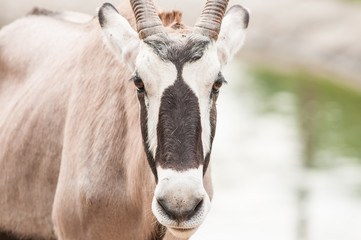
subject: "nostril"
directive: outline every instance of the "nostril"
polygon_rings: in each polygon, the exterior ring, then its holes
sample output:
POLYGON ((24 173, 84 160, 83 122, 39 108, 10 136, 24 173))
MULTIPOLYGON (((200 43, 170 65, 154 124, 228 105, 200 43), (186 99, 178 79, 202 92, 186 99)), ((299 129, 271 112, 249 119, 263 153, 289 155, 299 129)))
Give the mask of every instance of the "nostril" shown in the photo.
POLYGON ((164 199, 157 199, 158 204, 165 210, 166 208, 166 204, 164 199))
POLYGON ((176 219, 178 214, 177 213, 176 211, 173 211, 169 208, 166 200, 162 198, 158 199, 157 200, 157 201, 159 205, 168 216, 173 219, 176 219))
POLYGON ((203 204, 203 199, 200 199, 191 212, 186 216, 188 220, 189 219, 192 218, 201 208, 203 204))
POLYGON ((160 197, 157 201, 159 205, 162 209, 164 213, 165 213, 172 219, 180 221, 180 220, 191 219, 202 207, 203 203, 203 199, 197 199, 189 203, 182 206, 177 205, 177 206, 171 203, 165 199, 160 197))
POLYGON ((201 207, 203 203, 203 199, 201 199, 195 207, 194 210, 194 212, 197 212, 201 207))

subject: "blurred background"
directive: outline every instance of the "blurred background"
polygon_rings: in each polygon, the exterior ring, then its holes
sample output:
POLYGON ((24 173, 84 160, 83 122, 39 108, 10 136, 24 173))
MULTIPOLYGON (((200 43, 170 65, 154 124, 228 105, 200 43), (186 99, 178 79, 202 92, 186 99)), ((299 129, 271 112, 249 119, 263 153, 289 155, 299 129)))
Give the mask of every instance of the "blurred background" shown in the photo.
MULTIPOLYGON (((212 158, 212 167, 215 195, 211 211, 206 221, 192 239, 205 240, 241 239, 254 240, 361 240, 361 0, 232 0, 229 5, 240 4, 250 9, 251 17, 247 39, 244 47, 224 70, 224 74, 229 83, 224 87, 218 101, 218 118, 217 133, 212 158)), ((55 10, 66 10, 79 11, 93 15, 103 0, 64 0, 60 1, 38 0, 0 0, 0 27, 5 25, 29 12, 34 5, 55 10)), ((205 1, 187 0, 155 0, 162 10, 182 10, 185 23, 193 25, 203 8, 205 1)), ((115 6, 122 0, 110 0, 115 6)))

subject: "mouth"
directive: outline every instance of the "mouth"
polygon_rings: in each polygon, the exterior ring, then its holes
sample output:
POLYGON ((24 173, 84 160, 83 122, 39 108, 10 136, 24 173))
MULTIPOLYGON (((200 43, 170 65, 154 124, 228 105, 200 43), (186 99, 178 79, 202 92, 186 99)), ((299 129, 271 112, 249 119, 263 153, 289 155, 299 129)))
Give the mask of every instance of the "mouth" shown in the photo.
POLYGON ((174 231, 186 232, 189 231, 193 231, 197 228, 182 228, 170 227, 168 227, 174 231))
POLYGON ((185 228, 171 227, 167 227, 172 234, 177 237, 182 238, 189 238, 197 229, 197 227, 193 228, 185 228))

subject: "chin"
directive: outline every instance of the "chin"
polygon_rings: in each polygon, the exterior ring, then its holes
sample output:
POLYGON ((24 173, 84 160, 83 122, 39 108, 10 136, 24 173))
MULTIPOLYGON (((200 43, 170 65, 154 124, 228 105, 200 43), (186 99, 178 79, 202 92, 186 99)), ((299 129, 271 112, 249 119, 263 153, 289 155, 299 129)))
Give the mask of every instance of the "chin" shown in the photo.
POLYGON ((181 228, 167 227, 167 228, 171 233, 174 236, 181 239, 187 239, 191 237, 196 231, 198 228, 199 227, 193 228, 181 228))

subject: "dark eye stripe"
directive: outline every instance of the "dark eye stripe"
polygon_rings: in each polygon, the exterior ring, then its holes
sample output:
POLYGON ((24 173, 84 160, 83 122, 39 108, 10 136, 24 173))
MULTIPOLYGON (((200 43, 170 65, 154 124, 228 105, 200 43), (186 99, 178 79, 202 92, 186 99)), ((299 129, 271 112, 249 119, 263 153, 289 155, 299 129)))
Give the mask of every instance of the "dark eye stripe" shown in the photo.
POLYGON ((225 79, 221 72, 219 72, 217 78, 215 82, 221 82, 227 84, 228 83, 225 79))
POLYGON ((139 76, 137 72, 130 78, 130 81, 134 81, 132 82, 134 83, 136 87, 138 92, 144 92, 144 84, 142 80, 139 76))
POLYGON ((133 83, 136 79, 140 79, 140 78, 137 71, 133 74, 135 75, 132 75, 130 79, 129 80, 129 81, 133 81, 133 83))
POLYGON ((226 81, 221 73, 222 72, 219 72, 217 78, 213 84, 212 87, 212 95, 215 94, 219 93, 219 90, 225 82, 226 83, 228 82, 226 81))

